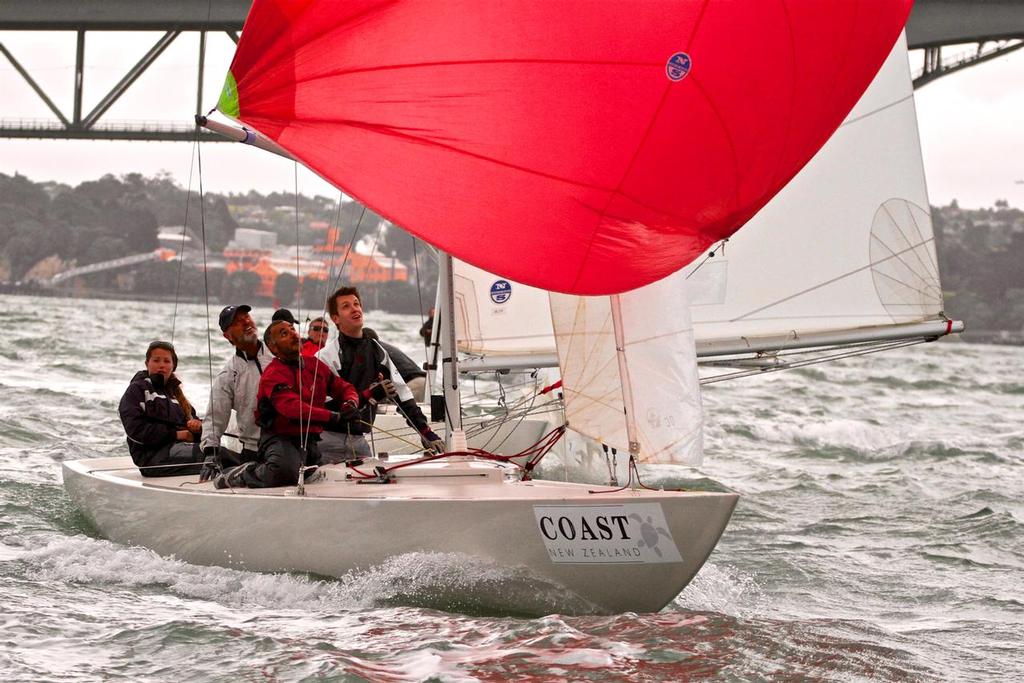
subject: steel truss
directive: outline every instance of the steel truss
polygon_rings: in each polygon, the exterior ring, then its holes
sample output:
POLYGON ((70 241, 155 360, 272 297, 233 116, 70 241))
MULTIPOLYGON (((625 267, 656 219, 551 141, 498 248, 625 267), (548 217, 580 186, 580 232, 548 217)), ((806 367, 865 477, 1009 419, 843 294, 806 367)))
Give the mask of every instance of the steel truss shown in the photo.
MULTIPOLYGON (((197 135, 196 127, 190 123, 105 121, 102 117, 183 32, 200 33, 197 58, 196 115, 201 113, 207 38, 207 33, 224 31, 236 43, 250 1, 246 0, 168 0, 161 2, 149 2, 145 0, 5 0, 0 5, 0 30, 35 31, 74 31, 77 37, 72 113, 62 112, 50 96, 6 45, 0 40, 0 52, 54 115, 56 119, 36 119, 0 120, 0 137, 15 138, 193 141, 197 135), (160 35, 149 49, 90 111, 84 111, 83 96, 86 69, 85 58, 86 33, 101 32, 107 34, 119 31, 161 31, 160 35)), ((200 135, 204 140, 223 141, 220 136, 201 130, 200 135)))

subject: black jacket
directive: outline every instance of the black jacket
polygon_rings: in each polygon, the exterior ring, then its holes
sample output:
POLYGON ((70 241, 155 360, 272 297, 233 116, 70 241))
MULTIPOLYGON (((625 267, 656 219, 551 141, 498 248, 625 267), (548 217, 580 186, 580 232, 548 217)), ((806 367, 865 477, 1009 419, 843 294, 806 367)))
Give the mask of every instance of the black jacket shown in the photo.
MULTIPOLYGON (((323 360, 343 379, 352 384, 361 395, 372 384, 378 381, 378 374, 399 384, 399 407, 408 424, 422 434, 428 427, 428 422, 409 391, 396 368, 393 373, 393 362, 372 331, 364 329, 364 337, 356 338, 339 335, 339 340, 332 340, 317 356, 323 360)), ((372 424, 377 416, 374 408, 366 402, 360 404, 360 419, 351 421, 345 420, 325 426, 325 430, 353 434, 362 434, 371 431, 367 424, 372 424)), ((328 409, 339 410, 336 403, 328 402, 328 409)))
MULTIPOLYGON (((132 379, 119 404, 119 414, 126 433, 129 451, 136 465, 144 465, 154 453, 173 444, 176 439, 176 431, 184 429, 187 421, 182 408, 176 400, 168 396, 162 376, 158 375, 151 378, 146 371, 139 371, 132 379)), ((181 383, 174 375, 166 382, 172 387, 181 383)), ((189 419, 197 417, 193 409, 189 419)))
POLYGON ((412 379, 426 376, 426 372, 401 350, 394 346, 385 342, 378 340, 380 344, 385 350, 404 381, 408 383, 412 379))

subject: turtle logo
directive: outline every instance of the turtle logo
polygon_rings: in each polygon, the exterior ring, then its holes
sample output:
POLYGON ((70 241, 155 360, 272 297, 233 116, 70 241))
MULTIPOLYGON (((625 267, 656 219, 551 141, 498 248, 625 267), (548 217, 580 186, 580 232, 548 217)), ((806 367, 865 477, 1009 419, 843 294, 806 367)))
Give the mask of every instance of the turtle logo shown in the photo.
POLYGON ((654 527, 652 516, 648 515, 646 521, 638 514, 634 513, 629 515, 629 519, 634 520, 640 523, 640 532, 641 540, 638 541, 637 548, 648 547, 655 552, 660 559, 663 556, 658 544, 662 536, 669 539, 671 542, 671 537, 667 530, 662 527, 654 527))

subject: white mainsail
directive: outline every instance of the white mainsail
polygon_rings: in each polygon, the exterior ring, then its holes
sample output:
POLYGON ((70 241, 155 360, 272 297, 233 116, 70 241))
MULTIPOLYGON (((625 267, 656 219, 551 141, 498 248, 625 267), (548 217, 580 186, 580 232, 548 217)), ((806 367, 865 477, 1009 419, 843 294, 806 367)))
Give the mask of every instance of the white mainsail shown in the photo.
POLYGON ((867 91, 838 130, 806 167, 713 257, 686 267, 691 287, 692 310, 699 356, 854 342, 905 336, 946 334, 951 329, 942 314, 942 299, 905 40, 901 38, 867 91))
POLYGON ((650 285, 613 297, 581 297, 551 293, 551 309, 559 356, 567 425, 575 431, 621 451, 635 451, 638 462, 664 462, 698 465, 702 457, 702 414, 692 326, 686 301, 684 275, 677 273, 650 285), (619 331, 612 322, 617 307, 621 323, 619 331))

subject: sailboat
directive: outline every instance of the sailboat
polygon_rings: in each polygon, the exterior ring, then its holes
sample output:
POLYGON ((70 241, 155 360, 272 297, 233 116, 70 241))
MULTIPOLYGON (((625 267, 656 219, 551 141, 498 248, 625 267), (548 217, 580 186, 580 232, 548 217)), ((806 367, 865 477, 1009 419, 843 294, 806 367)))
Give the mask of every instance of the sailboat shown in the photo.
MULTIPOLYGON (((814 0, 761 4, 690 2, 592 4, 513 2, 437 7, 433 3, 326 2, 255 0, 217 107, 242 125, 239 139, 293 157, 379 213, 441 250, 442 368, 449 450, 443 457, 325 467, 323 481, 278 489, 222 491, 180 476, 144 480, 126 457, 64 463, 64 484, 75 503, 106 537, 192 562, 261 571, 302 571, 338 577, 410 553, 441 553, 455 564, 497 566, 548 589, 507 607, 520 611, 614 612, 661 610, 691 581, 722 535, 739 497, 731 492, 654 490, 636 479, 638 462, 691 462, 700 455, 700 408, 694 330, 684 295, 687 265, 738 230, 794 177, 843 121, 889 54, 908 15, 910 2, 872 0, 831 3, 826 10, 814 0), (551 314, 569 426, 628 456, 632 478, 621 488, 536 480, 506 458, 467 449, 462 439, 453 256, 499 277, 550 292, 543 316, 551 314)), ((539 452, 553 445, 557 432, 535 446, 539 452)))

